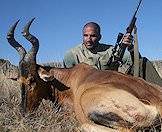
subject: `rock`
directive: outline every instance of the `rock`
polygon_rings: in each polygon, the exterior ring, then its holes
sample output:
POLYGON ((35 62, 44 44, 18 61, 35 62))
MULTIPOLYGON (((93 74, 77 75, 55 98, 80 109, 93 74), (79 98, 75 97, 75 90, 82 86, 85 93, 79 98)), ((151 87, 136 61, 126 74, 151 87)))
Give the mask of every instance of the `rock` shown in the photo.
POLYGON ((3 99, 1 98, 5 99, 3 98, 7 99, 11 99, 14 95, 15 96, 19 98, 20 98, 20 88, 19 84, 17 80, 18 76, 18 67, 11 64, 8 60, 0 59, 0 98, 3 99))
POLYGON ((18 77, 18 67, 14 65, 11 64, 8 60, 0 59, 0 74, 6 76, 6 78, 8 78, 16 80, 18 77))
POLYGON ((160 61, 153 61, 154 66, 161 77, 162 79, 162 60, 160 61))

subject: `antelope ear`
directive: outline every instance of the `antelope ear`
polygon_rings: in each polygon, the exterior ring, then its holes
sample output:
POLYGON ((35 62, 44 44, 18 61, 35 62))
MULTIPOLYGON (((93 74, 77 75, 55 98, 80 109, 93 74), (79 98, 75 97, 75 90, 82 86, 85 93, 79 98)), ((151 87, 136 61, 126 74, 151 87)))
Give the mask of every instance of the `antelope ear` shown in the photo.
POLYGON ((49 76, 45 74, 39 74, 39 77, 46 82, 50 81, 54 78, 52 78, 49 76))
POLYGON ((49 80, 50 78, 50 76, 49 76, 47 71, 41 67, 39 67, 38 70, 38 74, 40 78, 47 82, 47 81, 51 81, 49 80), (49 78, 49 79, 48 80, 48 78, 49 78))
POLYGON ((53 76, 50 75, 48 71, 49 71, 49 67, 38 65, 37 64, 37 69, 39 77, 46 82, 51 81, 54 79, 53 76))

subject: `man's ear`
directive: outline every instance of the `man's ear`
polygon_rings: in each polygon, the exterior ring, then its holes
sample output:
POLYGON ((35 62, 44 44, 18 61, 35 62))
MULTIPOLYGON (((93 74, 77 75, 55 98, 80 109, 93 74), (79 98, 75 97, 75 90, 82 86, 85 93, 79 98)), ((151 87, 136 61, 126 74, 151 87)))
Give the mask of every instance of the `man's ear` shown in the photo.
POLYGON ((102 37, 101 33, 100 35, 99 33, 98 40, 99 41, 100 41, 102 37))

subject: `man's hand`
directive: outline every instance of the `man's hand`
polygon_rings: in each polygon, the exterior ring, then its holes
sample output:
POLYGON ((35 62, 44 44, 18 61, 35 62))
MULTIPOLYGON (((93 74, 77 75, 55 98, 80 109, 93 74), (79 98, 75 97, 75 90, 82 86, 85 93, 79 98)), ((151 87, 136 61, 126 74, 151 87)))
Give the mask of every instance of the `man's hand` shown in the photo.
POLYGON ((132 44, 133 40, 133 36, 129 33, 128 33, 124 35, 122 41, 122 43, 126 45, 128 47, 132 44))

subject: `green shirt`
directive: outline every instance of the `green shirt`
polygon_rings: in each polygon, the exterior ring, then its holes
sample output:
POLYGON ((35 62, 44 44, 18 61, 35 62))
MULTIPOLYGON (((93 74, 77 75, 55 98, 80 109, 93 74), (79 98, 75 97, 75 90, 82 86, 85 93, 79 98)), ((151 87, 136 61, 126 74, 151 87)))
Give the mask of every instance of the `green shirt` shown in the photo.
MULTIPOLYGON (((107 63, 109 60, 111 56, 113 47, 112 45, 100 44, 96 47, 95 52, 95 54, 93 51, 93 53, 89 50, 82 44, 79 45, 71 49, 65 54, 64 61, 65 67, 68 68, 72 67, 75 65, 79 63, 86 63, 96 68, 96 69, 105 70, 111 69, 109 65, 107 63)), ((139 61, 140 61, 139 70, 139 77, 141 77, 147 81, 153 83, 157 84, 161 86, 162 86, 162 80, 155 69, 153 65, 147 58, 143 57, 141 57, 139 61)), ((122 65, 118 68, 118 71, 121 72, 125 73, 130 67, 133 63, 132 62, 130 53, 127 51, 126 51, 122 60, 123 61, 122 65)), ((129 70, 131 70, 129 74, 133 75, 133 67, 129 70)))
MULTIPOLYGON (((107 64, 112 54, 112 49, 115 48, 111 45, 102 44, 98 44, 95 48, 95 50, 96 51, 92 52, 86 48, 83 44, 79 44, 79 45, 71 49, 65 54, 64 59, 64 63, 66 68, 68 68, 72 67, 77 64, 82 62, 90 65, 96 68, 96 69, 105 70, 109 69, 110 68, 108 64, 107 64)), ((132 64, 131 59, 131 58, 128 52, 126 52, 123 58, 123 64, 130 65, 132 64)))

